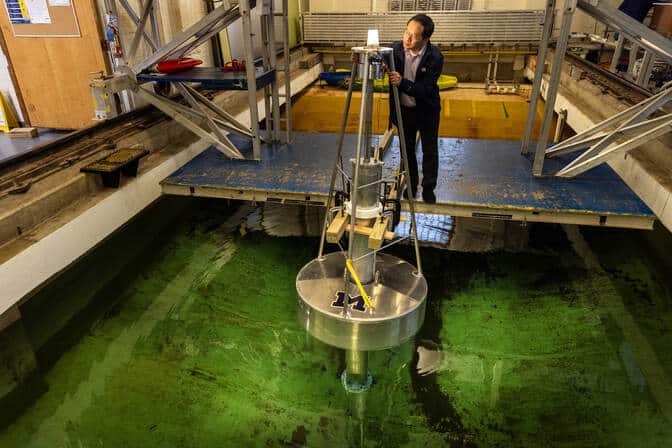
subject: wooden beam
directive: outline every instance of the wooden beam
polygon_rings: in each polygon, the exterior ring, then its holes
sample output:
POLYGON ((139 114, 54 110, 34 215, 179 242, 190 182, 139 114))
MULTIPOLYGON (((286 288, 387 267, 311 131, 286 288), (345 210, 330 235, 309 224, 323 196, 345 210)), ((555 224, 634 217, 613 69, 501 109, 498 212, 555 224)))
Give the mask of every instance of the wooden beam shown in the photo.
MULTIPOLYGON (((370 236, 373 231, 373 228, 359 225, 355 225, 355 233, 366 236, 370 236)), ((394 239, 394 232, 390 231, 386 231, 383 235, 385 240, 390 240, 394 239)), ((350 224, 345 225, 345 231, 350 232, 350 224)))
POLYGON ((349 215, 342 212, 339 212, 333 219, 330 224, 327 230, 326 238, 327 242, 332 243, 338 243, 342 237, 345 230, 346 225, 349 215))
MULTIPOLYGON (((381 219, 376 219, 371 232, 369 236, 368 243, 368 248, 374 250, 379 249, 382 245, 384 241, 384 237, 388 228, 389 221, 389 217, 385 217, 381 219)), ((394 234, 391 231, 392 237, 394 234)))

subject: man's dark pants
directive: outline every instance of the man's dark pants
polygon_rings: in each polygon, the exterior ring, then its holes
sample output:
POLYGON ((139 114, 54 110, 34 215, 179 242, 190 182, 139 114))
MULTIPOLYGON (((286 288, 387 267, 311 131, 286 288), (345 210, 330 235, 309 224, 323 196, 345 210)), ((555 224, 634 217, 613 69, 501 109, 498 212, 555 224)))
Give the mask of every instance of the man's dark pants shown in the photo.
POLYGON ((409 161, 409 169, 410 183, 413 197, 415 197, 419 180, 418 167, 415 149, 415 144, 416 134, 419 129, 423 154, 423 160, 422 164, 423 172, 423 178, 422 185, 424 191, 433 191, 436 186, 438 170, 438 129, 439 113, 429 115, 431 116, 419 116, 415 107, 408 107, 402 106, 401 109, 406 145, 409 161))

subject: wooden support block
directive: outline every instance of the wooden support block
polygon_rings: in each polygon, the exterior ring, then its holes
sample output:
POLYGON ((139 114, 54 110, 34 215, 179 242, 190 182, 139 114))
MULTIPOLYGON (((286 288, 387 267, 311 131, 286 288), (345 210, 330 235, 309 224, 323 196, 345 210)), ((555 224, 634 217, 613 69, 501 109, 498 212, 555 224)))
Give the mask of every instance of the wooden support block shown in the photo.
POLYGON ((393 183, 389 194, 388 197, 388 198, 392 200, 396 200, 397 199, 399 194, 399 190, 397 188, 397 184, 395 183, 393 183))
POLYGON ((31 127, 27 127, 25 128, 14 128, 10 130, 9 134, 8 134, 10 138, 35 138, 38 136, 38 132, 37 128, 31 127))
POLYGON ((327 242, 332 243, 336 243, 342 238, 349 215, 339 212, 334 218, 330 224, 327 230, 326 238, 327 242))
MULTIPOLYGON (((366 236, 370 236, 373 230, 371 227, 356 225, 355 228, 355 233, 366 236)), ((390 240, 394 239, 394 232, 390 231, 386 231, 383 236, 385 240, 390 240)), ((350 232, 350 226, 348 223, 345 227, 345 231, 350 232)))
POLYGON ((130 177, 136 177, 140 159, 150 153, 148 150, 140 148, 123 148, 109 154, 103 158, 80 169, 81 172, 100 174, 104 185, 110 188, 119 188, 121 174, 130 177))
POLYGON ((299 68, 302 69, 308 69, 320 63, 321 61, 321 55, 318 53, 313 53, 303 57, 299 62, 299 68))
POLYGON ((373 250, 378 249, 382 246, 384 239, 384 235, 387 230, 389 222, 389 217, 385 217, 382 219, 376 219, 371 232, 369 236, 368 243, 368 248, 373 250))

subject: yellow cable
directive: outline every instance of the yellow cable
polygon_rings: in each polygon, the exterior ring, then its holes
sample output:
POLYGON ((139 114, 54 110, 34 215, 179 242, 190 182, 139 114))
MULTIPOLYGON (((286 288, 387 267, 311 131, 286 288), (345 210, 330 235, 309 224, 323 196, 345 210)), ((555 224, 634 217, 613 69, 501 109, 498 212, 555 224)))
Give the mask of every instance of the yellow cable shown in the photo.
POLYGON ((346 259, 346 266, 348 270, 352 276, 363 298, 365 303, 368 308, 373 308, 373 306, 360 281, 354 269, 351 259, 346 259))

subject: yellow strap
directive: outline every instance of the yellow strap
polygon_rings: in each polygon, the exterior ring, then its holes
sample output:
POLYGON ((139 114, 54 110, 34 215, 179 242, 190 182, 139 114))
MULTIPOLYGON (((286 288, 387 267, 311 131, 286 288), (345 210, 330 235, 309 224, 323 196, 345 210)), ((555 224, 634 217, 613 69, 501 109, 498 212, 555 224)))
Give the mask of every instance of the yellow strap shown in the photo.
POLYGON ((348 270, 352 276, 363 298, 365 303, 368 308, 373 308, 373 306, 360 281, 354 269, 351 259, 346 259, 346 266, 348 270))

